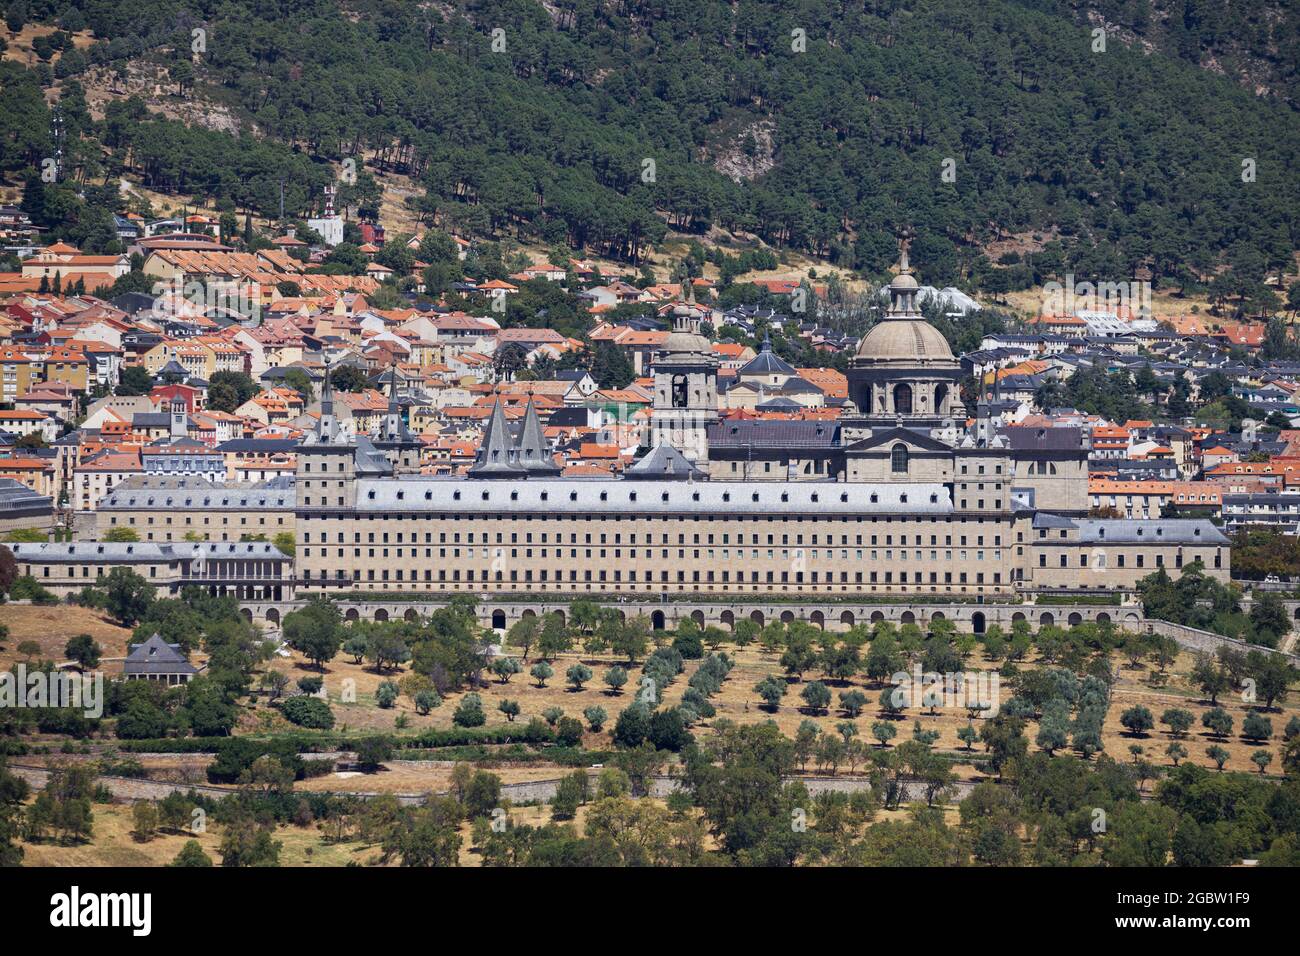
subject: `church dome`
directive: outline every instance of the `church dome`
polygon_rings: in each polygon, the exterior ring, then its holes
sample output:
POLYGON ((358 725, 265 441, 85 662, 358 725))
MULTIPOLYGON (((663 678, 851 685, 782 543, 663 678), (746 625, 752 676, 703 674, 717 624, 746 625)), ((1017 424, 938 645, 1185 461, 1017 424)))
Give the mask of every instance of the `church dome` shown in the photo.
POLYGON ((711 345, 708 339, 701 334, 685 330, 674 330, 665 340, 661 350, 664 355, 670 356, 675 355, 680 356, 709 355, 711 351, 711 345))
POLYGON ((904 245, 898 273, 888 286, 891 302, 884 318, 868 331, 857 347, 856 358, 860 364, 870 364, 875 362, 906 363, 922 366, 936 362, 951 363, 955 361, 951 348, 942 334, 923 318, 918 306, 919 283, 912 272, 904 245))
POLYGON ((660 354, 667 358, 676 357, 682 359, 702 356, 707 357, 711 356, 711 342, 697 330, 705 317, 704 311, 689 301, 685 304, 676 306, 672 311, 673 328, 661 346, 660 354))
POLYGON ((935 360, 952 361, 954 357, 950 347, 943 335, 929 323, 921 319, 886 318, 875 325, 860 341, 856 354, 861 359, 884 361, 909 361, 921 364, 935 360))

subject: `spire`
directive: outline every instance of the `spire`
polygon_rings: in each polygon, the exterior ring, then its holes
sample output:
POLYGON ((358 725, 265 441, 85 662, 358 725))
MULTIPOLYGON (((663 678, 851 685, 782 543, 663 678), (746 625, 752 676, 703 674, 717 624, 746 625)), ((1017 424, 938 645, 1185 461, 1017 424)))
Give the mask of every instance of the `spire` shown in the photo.
POLYGON ((331 442, 337 439, 337 423, 334 416, 333 397, 330 365, 326 361, 324 369, 324 379, 322 387, 320 407, 320 417, 317 429, 317 438, 324 442, 331 442))
POLYGON ((390 380, 388 392, 388 403, 384 429, 384 440, 392 442, 396 442, 404 440, 406 436, 397 395, 397 380, 396 359, 390 366, 390 380))
POLYGON ((532 398, 531 393, 527 403, 524 421, 520 434, 518 449, 518 464, 530 475, 558 475, 561 470, 549 453, 549 445, 545 438, 532 398))
POLYGON ((397 365, 395 355, 390 365, 390 380, 388 394, 389 401, 388 408, 390 413, 394 411, 398 408, 397 393, 397 365))
POLYGON ((884 319, 916 319, 922 317, 916 302, 919 286, 910 266, 908 254, 909 239, 905 237, 901 241, 901 247, 898 272, 888 287, 891 300, 884 319))
POLYGON ((511 436, 500 400, 497 398, 487 426, 477 460, 468 470, 469 475, 477 477, 511 477, 524 475, 524 470, 518 462, 518 452, 511 436))

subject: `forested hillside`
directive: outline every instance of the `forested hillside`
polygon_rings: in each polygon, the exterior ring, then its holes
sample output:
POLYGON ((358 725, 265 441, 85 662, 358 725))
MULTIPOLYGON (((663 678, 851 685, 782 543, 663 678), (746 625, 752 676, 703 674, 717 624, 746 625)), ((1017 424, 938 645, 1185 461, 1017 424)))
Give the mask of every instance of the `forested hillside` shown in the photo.
MULTIPOLYGON (((97 185, 124 171, 155 191, 197 194, 227 207, 277 213, 282 186, 287 215, 306 214, 349 156, 410 175, 426 190, 416 210, 424 220, 469 233, 562 244, 636 263, 668 231, 741 233, 827 258, 840 269, 879 272, 894 258, 898 230, 914 230, 913 260, 929 281, 1016 288, 1061 272, 1122 279, 1145 267, 1157 281, 1197 286, 1218 276, 1220 291, 1268 303, 1265 275, 1291 264, 1300 231, 1300 121, 1293 106, 1296 12, 1266 3, 1267 17, 1235 15, 1256 5, 1234 0, 1100 0, 873 0, 770 3, 753 0, 454 0, 434 5, 378 0, 8 0, 5 17, 11 34, 33 22, 61 29, 38 42, 30 67, 9 57, 0 73, 0 164, 13 181, 32 173, 54 149, 44 91, 56 86, 62 101, 66 179, 97 185), (1251 55, 1270 78, 1263 95, 1203 62, 1229 50, 1251 55), (143 71, 157 75, 158 95, 112 99, 102 120, 89 111, 84 89, 120 89, 143 71), (150 115, 194 104, 235 134, 150 115), (1090 29, 1097 21, 1118 24, 1101 52, 1090 29), (195 28, 204 30, 202 53, 191 53, 195 28)), ((90 246, 109 241, 102 216, 51 189, 42 195, 44 221, 90 246)), ((377 190, 363 163, 361 177, 342 197, 352 206, 375 203, 377 190)))
POLYGON ((1026 5, 1038 10, 1072 10, 1078 22, 1117 28, 1130 40, 1226 75, 1254 91, 1275 93, 1294 105, 1300 102, 1300 21, 1290 0, 1085 0, 1025 0, 1026 5))

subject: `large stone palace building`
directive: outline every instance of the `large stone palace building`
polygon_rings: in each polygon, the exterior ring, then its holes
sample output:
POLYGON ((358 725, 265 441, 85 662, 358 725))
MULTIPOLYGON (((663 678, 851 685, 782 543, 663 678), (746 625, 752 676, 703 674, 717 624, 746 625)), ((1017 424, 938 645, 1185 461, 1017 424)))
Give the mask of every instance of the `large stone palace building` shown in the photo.
MULTIPOLYGON (((654 362, 655 396, 650 451, 620 479, 560 478, 531 402, 516 434, 495 407, 477 461, 465 478, 421 476, 417 440, 406 429, 394 400, 379 439, 346 435, 338 426, 327 376, 317 428, 299 447, 294 487, 237 492, 158 485, 119 489, 100 505, 100 533, 119 524, 137 528, 143 541, 181 541, 187 533, 225 540, 292 529, 296 539, 291 588, 298 597, 316 593, 533 594, 554 600, 582 596, 759 598, 1007 598, 1031 592, 1127 589, 1159 567, 1176 570, 1197 560, 1221 580, 1229 577, 1229 540, 1207 520, 1103 520, 1088 518, 1086 441, 1077 429, 996 429, 983 402, 971 427, 959 391, 960 365, 942 335, 921 316, 917 284, 904 255, 886 316, 863 337, 849 371, 849 402, 837 422, 730 423, 717 420, 717 365, 699 328, 702 313, 689 302, 673 314, 674 329, 654 362), (781 457, 783 465, 757 473, 753 465, 781 457)), ((24 546, 21 564, 36 567, 47 547, 57 562, 56 545, 24 546)))

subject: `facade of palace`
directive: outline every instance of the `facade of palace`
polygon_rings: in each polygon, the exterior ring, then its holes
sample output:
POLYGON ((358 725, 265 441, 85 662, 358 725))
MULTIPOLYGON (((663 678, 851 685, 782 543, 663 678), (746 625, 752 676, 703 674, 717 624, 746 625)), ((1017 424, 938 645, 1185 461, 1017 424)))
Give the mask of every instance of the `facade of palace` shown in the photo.
POLYGON ((648 595, 661 594, 999 597, 1027 590, 1124 589, 1162 565, 1172 572, 1196 560, 1225 581, 1229 572, 1229 541, 1208 521, 1108 521, 1087 518, 1087 448, 1076 430, 1056 429, 1014 438, 995 432, 983 418, 968 430, 958 388, 961 369, 943 336, 922 318, 916 303, 917 282, 904 259, 886 318, 864 336, 849 373, 850 405, 825 445, 823 480, 727 480, 709 438, 729 426, 717 421, 716 366, 698 329, 699 312, 687 306, 675 310, 674 327, 655 363, 654 448, 620 480, 557 478, 531 406, 516 439, 496 408, 478 461, 465 479, 410 475, 395 434, 383 449, 337 436, 327 391, 319 430, 298 453, 295 566, 299 594, 352 591, 648 595))
MULTIPOLYGON (((548 600, 593 595, 646 599, 667 595, 751 599, 778 596, 847 599, 1004 599, 1028 592, 1129 588, 1161 566, 1173 573, 1197 560, 1223 581, 1230 575, 1229 541, 1206 520, 1105 520, 1088 518, 1087 438, 1076 428, 998 430, 984 402, 970 428, 958 388, 962 369, 943 336, 921 316, 916 299, 918 284, 904 256, 886 316, 863 337, 848 373, 849 402, 834 422, 730 422, 718 420, 717 364, 699 328, 703 313, 689 302, 673 311, 673 327, 654 363, 655 389, 650 451, 620 479, 560 477, 531 402, 516 434, 495 407, 477 461, 463 478, 419 475, 419 442, 407 429, 394 398, 378 439, 352 435, 339 427, 327 377, 317 427, 298 448, 295 480, 257 489, 222 490, 177 479, 137 479, 106 497, 98 509, 99 535, 119 526, 135 527, 142 542, 231 541, 292 530, 297 548, 282 594, 397 592, 437 595, 531 593, 548 600)), ((57 544, 24 546, 21 563, 35 569, 48 549, 52 563, 68 565, 57 544)), ((33 571, 49 587, 59 581, 33 571)))

